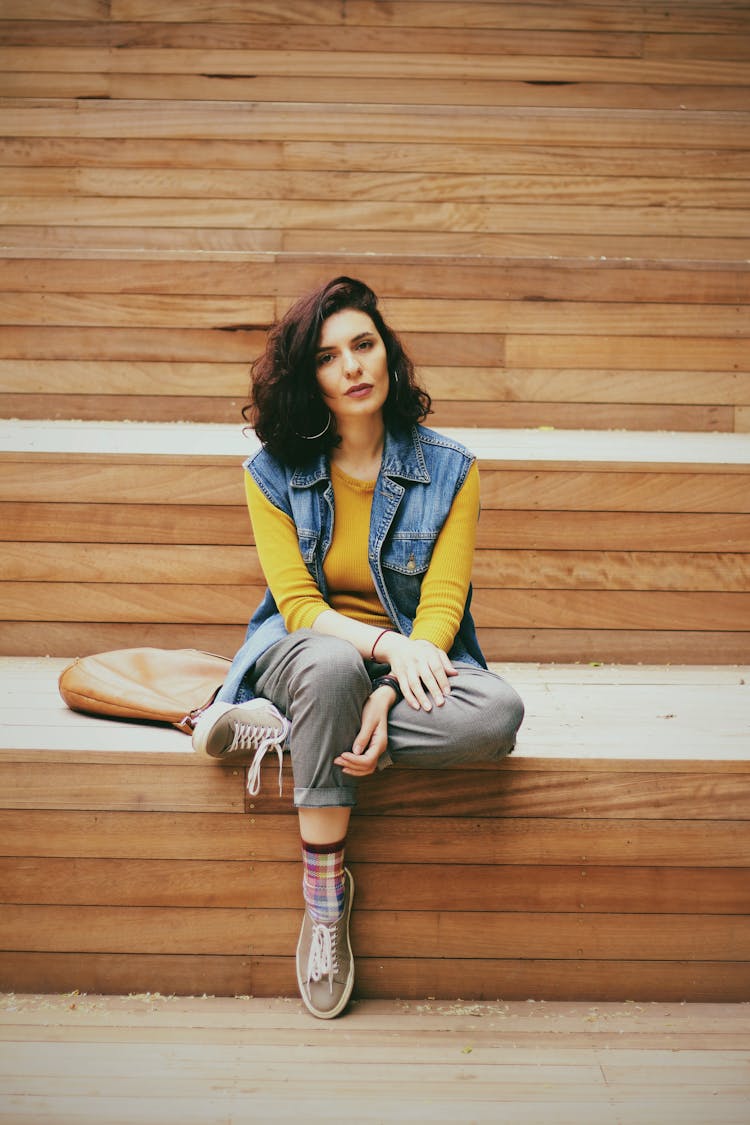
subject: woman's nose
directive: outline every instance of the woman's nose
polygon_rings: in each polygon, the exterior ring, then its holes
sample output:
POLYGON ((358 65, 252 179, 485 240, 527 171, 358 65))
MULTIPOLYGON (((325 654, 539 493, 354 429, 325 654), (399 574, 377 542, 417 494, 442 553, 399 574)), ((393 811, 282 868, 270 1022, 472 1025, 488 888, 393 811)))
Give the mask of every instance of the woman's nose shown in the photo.
POLYGON ((351 377, 358 374, 361 370, 359 359, 355 352, 347 350, 343 354, 344 371, 347 377, 351 377))

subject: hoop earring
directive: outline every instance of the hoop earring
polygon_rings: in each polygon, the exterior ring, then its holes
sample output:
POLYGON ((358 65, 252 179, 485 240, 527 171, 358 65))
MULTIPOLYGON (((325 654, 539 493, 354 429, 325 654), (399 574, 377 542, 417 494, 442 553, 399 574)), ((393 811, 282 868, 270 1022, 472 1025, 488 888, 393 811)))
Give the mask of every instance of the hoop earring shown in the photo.
POLYGON ((330 428, 332 415, 329 407, 328 418, 325 427, 319 433, 312 435, 301 434, 295 430, 296 435, 304 440, 315 440, 325 435, 330 428))
POLYGON ((394 368, 393 375, 393 379, 396 386, 398 386, 399 382, 399 376, 398 371, 394 368))

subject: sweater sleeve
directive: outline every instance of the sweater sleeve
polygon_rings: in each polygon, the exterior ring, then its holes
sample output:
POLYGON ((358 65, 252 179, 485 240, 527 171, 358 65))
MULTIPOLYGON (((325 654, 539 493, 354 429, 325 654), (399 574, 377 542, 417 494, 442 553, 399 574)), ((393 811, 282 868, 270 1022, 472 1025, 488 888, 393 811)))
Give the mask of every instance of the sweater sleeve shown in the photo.
POLYGON ((447 518, 436 541, 429 566, 422 583, 420 599, 411 636, 415 639, 426 639, 447 652, 453 644, 461 622, 470 582, 480 504, 479 475, 475 461, 455 498, 447 518))
POLYGON ((245 472, 246 495, 258 556, 268 585, 289 632, 302 628, 310 628, 321 613, 330 607, 323 598, 300 553, 296 529, 292 518, 274 506, 257 485, 249 472, 245 472))

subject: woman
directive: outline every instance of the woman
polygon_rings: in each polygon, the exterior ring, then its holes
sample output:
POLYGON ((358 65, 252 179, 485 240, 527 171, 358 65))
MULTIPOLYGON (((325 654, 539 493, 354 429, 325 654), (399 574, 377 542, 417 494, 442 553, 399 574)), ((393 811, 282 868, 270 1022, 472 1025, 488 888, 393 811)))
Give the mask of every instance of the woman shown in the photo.
POLYGON ((255 750, 248 786, 257 793, 261 758, 268 748, 290 749, 302 844, 305 913, 297 951, 297 976, 302 999, 313 1015, 329 1019, 344 1010, 353 989, 354 964, 348 932, 354 881, 344 862, 345 839, 358 780, 393 763, 429 768, 500 759, 513 749, 524 707, 514 690, 486 667, 470 614, 470 577, 479 507, 479 480, 474 456, 463 446, 420 425, 430 409, 430 398, 416 383, 412 363, 380 313, 374 292, 361 282, 341 276, 299 300, 269 333, 266 351, 253 365, 252 401, 245 411, 263 445, 245 464, 246 491, 256 544, 268 589, 216 702, 200 717, 193 738, 197 749, 219 757, 255 750))

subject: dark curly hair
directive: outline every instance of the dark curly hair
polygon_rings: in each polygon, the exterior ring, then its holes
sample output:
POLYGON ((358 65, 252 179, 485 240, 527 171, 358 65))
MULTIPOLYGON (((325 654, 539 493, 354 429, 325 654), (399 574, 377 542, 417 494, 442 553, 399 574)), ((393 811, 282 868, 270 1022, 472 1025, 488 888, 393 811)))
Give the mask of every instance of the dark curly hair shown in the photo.
POLYGON ((334 419, 321 396, 316 379, 316 353, 322 325, 331 315, 346 309, 357 309, 369 316, 385 345, 391 386, 383 411, 386 427, 393 430, 408 429, 431 413, 431 396, 416 382, 413 364, 396 335, 382 318, 375 293, 361 281, 341 275, 299 299, 269 331, 265 352, 253 362, 250 400, 241 412, 271 454, 286 464, 297 467, 323 452, 328 453, 340 443, 334 419))

